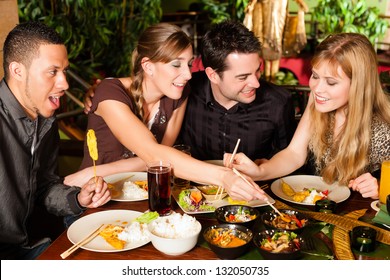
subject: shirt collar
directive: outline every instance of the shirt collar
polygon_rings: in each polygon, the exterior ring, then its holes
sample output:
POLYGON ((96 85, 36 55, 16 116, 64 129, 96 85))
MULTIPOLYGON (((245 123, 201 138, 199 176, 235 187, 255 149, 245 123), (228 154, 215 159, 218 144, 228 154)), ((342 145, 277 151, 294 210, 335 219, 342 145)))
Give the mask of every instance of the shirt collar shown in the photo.
POLYGON ((2 79, 0 83, 0 94, 1 92, 0 98, 2 102, 2 106, 4 111, 7 111, 7 114, 11 115, 15 120, 17 119, 26 118, 27 116, 25 112, 20 104, 14 95, 9 88, 5 80, 6 79, 2 79))
MULTIPOLYGON (((251 106, 250 102, 249 104, 242 103, 240 102, 238 103, 228 110, 219 104, 215 99, 212 93, 210 81, 207 79, 204 90, 206 93, 206 102, 207 106, 212 106, 210 107, 217 106, 223 109, 223 110, 228 111, 234 113, 238 111, 239 109, 246 110, 251 106)), ((259 92, 256 93, 259 94, 259 92)))

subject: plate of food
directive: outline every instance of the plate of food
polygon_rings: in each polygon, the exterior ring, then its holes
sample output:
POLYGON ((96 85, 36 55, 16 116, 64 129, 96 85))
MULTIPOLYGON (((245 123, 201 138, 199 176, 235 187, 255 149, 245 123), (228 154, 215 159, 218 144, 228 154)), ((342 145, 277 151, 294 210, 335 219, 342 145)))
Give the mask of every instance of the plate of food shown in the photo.
POLYGON ((147 224, 138 222, 136 219, 145 213, 129 210, 106 210, 84 216, 74 222, 69 228, 67 232, 67 236, 70 241, 75 244, 104 224, 103 230, 93 240, 81 247, 86 250, 98 252, 116 252, 134 249, 142 246, 150 242, 150 234, 147 228, 147 224))
POLYGON ((328 199, 339 203, 346 200, 351 195, 350 189, 346 186, 339 185, 338 183, 330 184, 325 183, 320 176, 304 175, 296 175, 292 176, 288 176, 274 181, 271 185, 271 191, 280 198, 297 204, 306 205, 313 205, 314 207, 316 201, 322 199, 328 199))
MULTIPOLYGON (((203 186, 190 187, 192 188, 187 189, 173 188, 172 194, 174 198, 179 206, 185 213, 189 214, 193 214, 212 213, 219 207, 227 205, 245 205, 253 207, 268 206, 267 202, 262 200, 243 201, 233 200, 228 194, 220 196, 216 199, 206 199, 204 195, 203 196, 201 190, 203 186)), ((267 195, 268 199, 270 203, 275 203, 274 199, 267 195)), ((210 185, 206 186, 210 188, 210 185)), ((218 186, 211 186, 214 187, 218 186)))
POLYGON ((120 173, 104 177, 104 179, 107 183, 111 191, 111 200, 118 201, 135 201, 148 200, 147 172, 127 172, 125 173, 120 173))

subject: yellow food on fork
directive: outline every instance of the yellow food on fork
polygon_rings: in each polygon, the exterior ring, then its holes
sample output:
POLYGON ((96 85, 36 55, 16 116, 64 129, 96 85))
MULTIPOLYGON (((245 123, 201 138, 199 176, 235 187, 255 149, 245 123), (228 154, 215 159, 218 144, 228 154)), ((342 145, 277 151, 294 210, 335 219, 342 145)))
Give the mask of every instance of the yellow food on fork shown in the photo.
POLYGON ((97 180, 96 167, 95 161, 99 158, 98 157, 97 140, 93 129, 89 129, 87 133, 87 144, 89 151, 89 153, 93 161, 94 170, 95 182, 96 184, 97 180))
POLYGON ((98 156, 97 141, 94 130, 93 129, 89 129, 87 133, 87 144, 89 151, 89 153, 91 157, 94 161, 98 160, 98 156))

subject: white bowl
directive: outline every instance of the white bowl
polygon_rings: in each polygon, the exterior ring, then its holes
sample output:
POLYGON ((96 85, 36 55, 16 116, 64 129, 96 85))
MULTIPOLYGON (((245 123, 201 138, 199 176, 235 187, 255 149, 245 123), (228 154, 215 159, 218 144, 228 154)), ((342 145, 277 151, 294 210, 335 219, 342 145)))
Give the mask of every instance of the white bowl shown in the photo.
MULTIPOLYGON (((197 243, 198 237, 202 228, 200 223, 197 221, 195 221, 195 229, 193 234, 188 236, 177 238, 168 238, 159 236, 154 233, 154 228, 156 224, 156 220, 148 224, 148 229, 150 233, 150 238, 153 245, 156 249, 163 253, 168 255, 175 256, 183 254, 189 251, 194 248, 197 243)), ((170 216, 160 217, 157 219, 163 219, 170 216)))
POLYGON ((221 200, 224 198, 229 194, 223 189, 222 193, 220 193, 217 197, 216 193, 218 190, 218 186, 212 185, 203 185, 201 186, 197 186, 197 187, 201 192, 202 196, 206 199, 204 200, 211 201, 221 200))

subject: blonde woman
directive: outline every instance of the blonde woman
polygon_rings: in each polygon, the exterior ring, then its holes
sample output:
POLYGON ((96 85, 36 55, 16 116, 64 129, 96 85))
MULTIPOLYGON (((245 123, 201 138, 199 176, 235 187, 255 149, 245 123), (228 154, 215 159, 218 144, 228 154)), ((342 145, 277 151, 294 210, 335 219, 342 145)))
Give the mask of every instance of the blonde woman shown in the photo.
MULTIPOLYGON (((376 60, 376 53, 371 43, 364 35, 352 33, 343 33, 328 36, 318 47, 312 60, 312 74, 310 80, 311 95, 309 103, 295 133, 290 145, 268 161, 264 161, 258 166, 241 153, 235 157, 234 167, 244 172, 255 180, 271 179, 286 175, 296 170, 305 163, 309 153, 313 155, 317 175, 321 175, 328 184, 337 181, 361 193, 363 197, 378 198, 378 180, 371 174, 380 169, 381 161, 390 159, 390 101, 382 89, 379 78, 376 60)), ((231 155, 225 155, 225 161, 229 159, 231 155)))
MULTIPOLYGON (((94 129, 98 140, 98 149, 97 174, 101 176, 122 172, 145 170, 145 163, 154 160, 169 160, 173 165, 175 175, 182 178, 223 186, 233 198, 249 200, 265 198, 264 193, 258 188, 247 184, 232 172, 229 168, 217 166, 196 160, 171 147, 175 141, 180 130, 185 111, 188 94, 186 84, 191 78, 191 64, 193 60, 193 52, 190 39, 179 27, 165 23, 160 23, 146 29, 139 38, 138 45, 133 54, 133 72, 131 78, 103 80, 96 89, 92 102, 92 107, 88 117, 88 129, 94 129)), ((93 172, 92 162, 89 156, 87 147, 85 146, 81 171, 66 178, 65 183, 80 184, 93 172)))

